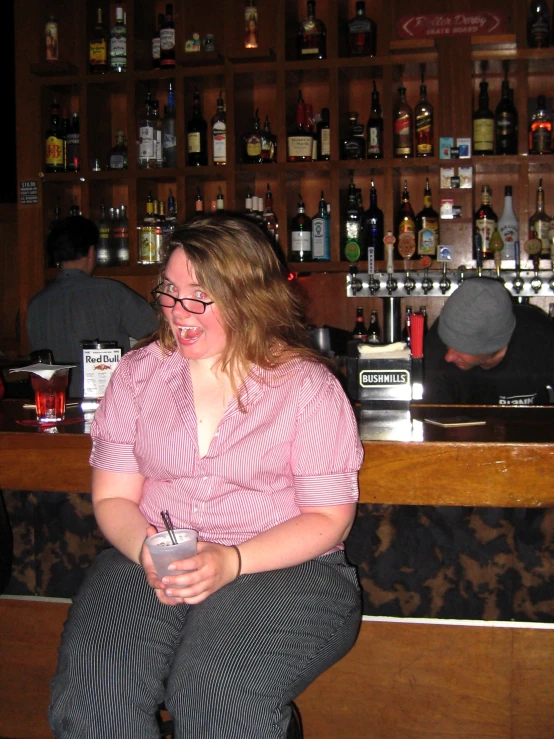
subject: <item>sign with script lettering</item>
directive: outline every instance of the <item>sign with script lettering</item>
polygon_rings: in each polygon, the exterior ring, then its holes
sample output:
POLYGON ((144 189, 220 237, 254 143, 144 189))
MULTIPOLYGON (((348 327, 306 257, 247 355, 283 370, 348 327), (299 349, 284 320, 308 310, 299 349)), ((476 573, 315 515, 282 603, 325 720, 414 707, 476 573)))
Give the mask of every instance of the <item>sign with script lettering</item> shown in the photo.
POLYGON ((504 11, 485 11, 413 15, 401 17, 395 24, 396 32, 399 38, 405 39, 414 38, 433 38, 445 36, 474 35, 505 34, 508 30, 508 22, 504 11))

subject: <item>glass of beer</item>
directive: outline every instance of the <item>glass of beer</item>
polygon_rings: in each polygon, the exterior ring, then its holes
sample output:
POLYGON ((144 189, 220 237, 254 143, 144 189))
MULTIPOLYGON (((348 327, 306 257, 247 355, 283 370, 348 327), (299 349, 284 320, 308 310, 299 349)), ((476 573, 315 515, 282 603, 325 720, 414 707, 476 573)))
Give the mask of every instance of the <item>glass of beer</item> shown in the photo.
POLYGON ((33 374, 31 378, 31 384, 34 391, 37 419, 38 423, 54 423, 63 421, 65 417, 66 397, 66 393, 68 385, 68 368, 64 368, 54 372, 49 379, 33 374))

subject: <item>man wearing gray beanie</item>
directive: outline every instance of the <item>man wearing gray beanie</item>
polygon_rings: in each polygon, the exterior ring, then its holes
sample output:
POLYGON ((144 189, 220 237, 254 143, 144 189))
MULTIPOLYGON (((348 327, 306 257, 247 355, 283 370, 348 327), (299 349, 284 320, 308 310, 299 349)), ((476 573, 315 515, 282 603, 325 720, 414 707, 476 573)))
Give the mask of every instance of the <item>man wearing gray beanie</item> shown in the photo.
POLYGON ((523 405, 549 404, 548 386, 554 387, 554 322, 541 310, 533 306, 513 305, 510 294, 499 281, 487 278, 471 278, 465 280, 446 302, 439 317, 426 336, 424 354, 424 401, 434 403, 523 405))

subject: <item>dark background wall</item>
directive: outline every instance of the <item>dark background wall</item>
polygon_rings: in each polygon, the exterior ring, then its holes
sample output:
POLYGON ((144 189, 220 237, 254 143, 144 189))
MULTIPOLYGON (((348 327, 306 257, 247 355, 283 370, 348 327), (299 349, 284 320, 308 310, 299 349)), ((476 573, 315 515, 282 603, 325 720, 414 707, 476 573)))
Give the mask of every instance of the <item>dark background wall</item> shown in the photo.
POLYGON ((0 180, 0 203, 11 202, 16 202, 16 150, 15 143, 16 129, 15 106, 15 66, 14 55, 15 49, 13 28, 14 24, 14 4, 17 0, 3 0, 2 7, 3 27, 10 30, 5 35, 0 46, 0 67, 3 71, 2 96, 2 106, 5 112, 2 125, 8 127, 2 160, 0 180))

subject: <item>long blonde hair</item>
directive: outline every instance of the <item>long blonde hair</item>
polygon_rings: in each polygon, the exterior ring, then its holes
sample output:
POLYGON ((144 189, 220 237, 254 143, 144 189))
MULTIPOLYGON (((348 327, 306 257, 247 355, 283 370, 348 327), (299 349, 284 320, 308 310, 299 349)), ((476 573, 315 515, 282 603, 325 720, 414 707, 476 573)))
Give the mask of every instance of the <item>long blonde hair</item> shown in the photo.
MULTIPOLYGON (((162 280, 169 258, 178 248, 183 250, 195 271, 196 279, 217 306, 227 335, 227 343, 220 362, 220 370, 229 374, 235 393, 237 382, 255 364, 263 369, 277 369, 295 357, 327 363, 321 356, 309 346, 308 335, 304 325, 302 303, 292 287, 269 239, 263 230, 249 218, 237 215, 215 214, 192 220, 177 228, 165 247, 161 274, 162 280)), ((167 321, 162 319, 157 337, 164 352, 174 352, 176 343, 167 321)))

